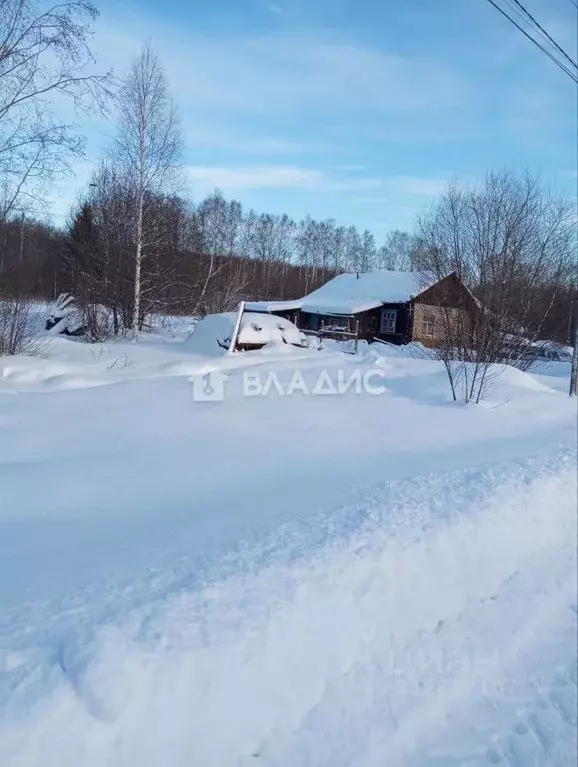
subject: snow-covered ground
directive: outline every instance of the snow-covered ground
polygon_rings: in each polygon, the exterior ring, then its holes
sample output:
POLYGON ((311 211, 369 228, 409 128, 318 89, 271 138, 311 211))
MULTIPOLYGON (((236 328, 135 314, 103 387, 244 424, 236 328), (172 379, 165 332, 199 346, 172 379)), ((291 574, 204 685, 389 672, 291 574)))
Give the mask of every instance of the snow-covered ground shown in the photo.
POLYGON ((0 766, 5 767, 289 767, 513 765, 538 767, 576 764, 576 409, 566 394, 568 365, 556 362, 531 375, 506 368, 483 406, 453 405, 440 367, 414 350, 372 346, 356 358, 329 344, 325 350, 275 348, 261 352, 204 358, 181 322, 181 336, 166 334, 96 346, 55 338, 45 358, 0 358, 0 766), (376 370, 385 392, 281 396, 274 386, 267 396, 243 396, 243 377, 274 375, 284 391, 297 369, 311 390, 323 370, 330 379, 376 370), (195 402, 190 378, 208 365, 227 375, 223 402, 195 402))

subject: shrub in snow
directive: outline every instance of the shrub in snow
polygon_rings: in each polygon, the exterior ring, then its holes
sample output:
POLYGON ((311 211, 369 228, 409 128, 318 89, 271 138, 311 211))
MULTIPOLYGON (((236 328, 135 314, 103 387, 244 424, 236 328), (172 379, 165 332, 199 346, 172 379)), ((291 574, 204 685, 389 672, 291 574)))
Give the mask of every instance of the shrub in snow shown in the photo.
POLYGON ((0 356, 27 354, 38 354, 40 349, 39 330, 34 321, 34 302, 24 295, 16 294, 0 299, 0 356))

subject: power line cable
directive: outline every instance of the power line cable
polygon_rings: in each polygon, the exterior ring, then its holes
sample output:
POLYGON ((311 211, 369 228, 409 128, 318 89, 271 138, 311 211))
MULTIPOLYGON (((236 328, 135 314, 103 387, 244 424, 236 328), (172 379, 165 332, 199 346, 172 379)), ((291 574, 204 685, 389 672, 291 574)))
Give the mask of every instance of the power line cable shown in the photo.
POLYGON ((574 73, 540 43, 534 38, 499 6, 497 4, 494 0, 488 0, 488 2, 506 18, 521 32, 555 63, 563 71, 576 83, 578 84, 578 76, 574 73))
POLYGON ((547 37, 556 48, 574 67, 578 69, 578 65, 561 47, 538 22, 535 18, 524 6, 519 0, 512 0, 540 31, 547 37))
MULTIPOLYGON (((551 39, 547 33, 543 31, 539 24, 536 27, 532 22, 530 28, 531 32, 537 34, 539 38, 544 42, 542 43, 531 35, 526 28, 522 27, 513 19, 500 7, 493 0, 489 0, 493 6, 497 8, 511 23, 538 47, 567 74, 577 83, 578 67, 573 60, 568 57, 572 65, 572 69, 564 61, 560 59, 556 48, 557 44, 553 44, 551 39)), ((527 16, 519 9, 523 8, 520 3, 516 4, 516 0, 504 0, 504 2, 510 10, 514 12, 519 19, 527 26, 529 15, 527 16)))
MULTIPOLYGON (((536 26, 532 24, 531 27, 531 31, 536 33, 556 59, 559 55, 554 48, 559 47, 556 43, 552 44, 552 40, 546 31, 541 31, 542 29, 540 25, 536 26)), ((516 4, 516 0, 503 0, 506 4, 524 24, 528 24, 528 18, 519 8, 519 3, 516 4)), ((566 56, 572 65, 572 70, 576 69, 575 75, 578 73, 578 66, 571 58, 566 55, 566 56)), ((564 67, 567 68, 569 67, 564 62, 564 67)))

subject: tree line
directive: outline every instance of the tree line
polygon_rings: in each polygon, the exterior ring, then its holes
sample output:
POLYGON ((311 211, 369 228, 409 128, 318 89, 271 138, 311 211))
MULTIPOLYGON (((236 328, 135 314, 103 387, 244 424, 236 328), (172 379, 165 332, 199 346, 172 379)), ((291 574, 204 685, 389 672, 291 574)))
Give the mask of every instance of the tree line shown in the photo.
MULTIPOLYGON (((140 326, 152 313, 202 314, 234 309, 241 299, 284 299, 300 297, 341 272, 387 268, 406 270, 416 266, 416 239, 405 232, 393 231, 380 249, 369 232, 338 226, 333 219, 318 221, 309 216, 297 221, 286 215, 244 211, 240 202, 226 199, 217 190, 196 204, 179 195, 144 195, 143 227, 148 232, 141 265, 141 295, 140 326)), ((104 163, 94 176, 82 200, 76 204, 65 227, 57 228, 24 216, 10 218, 0 225, 0 282, 4 295, 23 291, 34 297, 51 300, 63 292, 71 292, 82 306, 99 303, 115 313, 117 333, 131 327, 133 315, 135 234, 130 214, 134 201, 118 174, 104 163)))
MULTIPOLYGON (((215 192, 196 204, 178 195, 144 195, 143 229, 148 232, 141 265, 138 327, 142 329, 154 314, 198 315, 235 309, 241 299, 290 299, 304 295, 340 272, 390 268, 424 270, 439 276, 456 270, 482 303, 522 327, 531 327, 542 337, 568 343, 573 324, 572 309, 575 298, 575 233, 572 206, 547 194, 535 178, 504 173, 490 174, 484 194, 454 184, 417 223, 414 233, 393 231, 383 246, 376 248, 372 238, 352 227, 340 227, 332 220, 318 221, 308 216, 297 222, 288 216, 244 211, 241 203, 215 192), (490 228, 503 227, 498 243, 498 233, 490 228), (502 209, 497 208, 497 198, 502 196, 502 209)), ((130 331, 134 320, 134 279, 135 233, 131 212, 134 202, 118 173, 104 162, 95 174, 82 200, 75 206, 65 227, 57 229, 25 217, 8 219, 0 227, 0 283, 4 296, 22 294, 51 301, 62 292, 71 292, 86 315, 86 323, 93 338, 130 331), (108 313, 97 312, 97 307, 107 307, 108 313)))

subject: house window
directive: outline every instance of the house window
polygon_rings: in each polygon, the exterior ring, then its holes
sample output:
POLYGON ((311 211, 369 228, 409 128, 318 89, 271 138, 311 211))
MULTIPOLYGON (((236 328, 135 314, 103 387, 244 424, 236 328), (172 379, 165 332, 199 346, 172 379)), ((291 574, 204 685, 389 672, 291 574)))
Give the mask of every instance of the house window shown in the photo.
POLYGON ((381 323, 380 334, 395 334, 396 328, 397 310, 383 310, 381 316, 381 323))
POLYGON ((434 337, 435 319, 434 315, 424 315, 422 323, 422 335, 425 337, 434 337))

